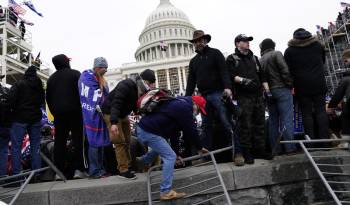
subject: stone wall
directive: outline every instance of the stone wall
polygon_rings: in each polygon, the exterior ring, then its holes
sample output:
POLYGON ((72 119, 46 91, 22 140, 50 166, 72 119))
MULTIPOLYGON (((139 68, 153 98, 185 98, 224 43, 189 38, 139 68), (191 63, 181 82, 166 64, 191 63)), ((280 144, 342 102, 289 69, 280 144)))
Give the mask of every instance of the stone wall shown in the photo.
MULTIPOLYGON (((293 156, 287 157, 277 157, 274 161, 257 160, 254 165, 248 165, 241 167, 236 167, 231 163, 223 164, 219 164, 221 173, 234 205, 300 205, 321 204, 320 203, 332 205, 330 196, 311 165, 303 154, 293 156)), ((59 182, 53 182, 29 185, 16 204, 54 205, 87 204, 147 204, 147 180, 145 174, 138 174, 138 179, 133 181, 125 181, 115 176, 103 179, 93 180, 88 179, 68 181, 67 183, 59 182)), ((213 172, 206 173, 199 176, 192 176, 193 174, 210 169, 210 166, 204 166, 187 169, 176 173, 174 184, 175 188, 215 176, 213 172)), ((215 189, 204 193, 200 196, 192 197, 186 200, 180 200, 160 204, 176 204, 180 205, 193 203, 201 199, 205 199, 211 196, 222 193, 220 189, 215 189)), ((210 181, 200 184, 185 190, 187 195, 219 184, 217 180, 210 180, 210 181)), ((335 160, 322 160, 322 163, 328 162, 349 163, 349 160, 338 158, 335 160)), ((339 154, 349 152, 334 151, 329 152, 319 152, 318 154, 322 155, 339 154)), ((224 198, 220 198, 215 201, 206 204, 225 204, 224 198)), ((328 169, 328 171, 337 172, 350 171, 339 168, 328 169)), ((153 191, 158 190, 158 185, 155 185, 153 191)), ((347 187, 338 187, 339 191, 347 187)))

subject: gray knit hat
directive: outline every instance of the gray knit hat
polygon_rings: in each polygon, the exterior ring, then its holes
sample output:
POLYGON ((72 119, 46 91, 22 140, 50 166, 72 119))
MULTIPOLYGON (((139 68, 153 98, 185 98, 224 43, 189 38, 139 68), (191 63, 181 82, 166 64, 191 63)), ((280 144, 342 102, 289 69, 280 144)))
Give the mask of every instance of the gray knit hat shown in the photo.
POLYGON ((103 57, 98 57, 94 59, 94 63, 93 68, 98 68, 96 67, 104 68, 108 68, 108 64, 106 59, 103 57))

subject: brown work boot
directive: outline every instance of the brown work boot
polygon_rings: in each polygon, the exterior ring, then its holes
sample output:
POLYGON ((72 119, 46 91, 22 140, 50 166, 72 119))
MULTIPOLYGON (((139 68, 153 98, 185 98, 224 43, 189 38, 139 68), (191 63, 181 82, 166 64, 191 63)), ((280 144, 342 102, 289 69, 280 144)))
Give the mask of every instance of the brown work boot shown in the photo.
POLYGON ((243 155, 240 153, 236 153, 233 158, 234 165, 237 166, 244 166, 245 163, 243 155))
POLYGON ((183 193, 179 193, 173 190, 171 190, 167 193, 162 193, 160 196, 160 200, 164 201, 169 200, 173 200, 177 199, 182 198, 187 194, 183 193))

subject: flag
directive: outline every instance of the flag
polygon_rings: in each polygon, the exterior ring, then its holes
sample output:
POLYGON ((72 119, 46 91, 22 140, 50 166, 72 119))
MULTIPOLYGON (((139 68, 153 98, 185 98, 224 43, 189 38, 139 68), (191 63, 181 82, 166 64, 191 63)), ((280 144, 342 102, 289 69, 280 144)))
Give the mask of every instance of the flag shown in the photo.
POLYGON ((160 41, 160 50, 163 51, 167 51, 168 46, 167 45, 164 41, 160 41))
POLYGON ((35 60, 36 61, 40 61, 40 58, 41 50, 36 57, 35 60))
POLYGON ((341 7, 346 8, 346 7, 350 7, 350 4, 345 2, 341 2, 340 5, 341 3, 341 7))
POLYGON ((320 25, 316 25, 317 30, 320 31, 321 31, 321 26, 320 25))
POLYGON ((42 13, 39 13, 34 6, 31 1, 25 1, 23 2, 24 4, 25 5, 34 12, 40 16, 43 17, 42 13))
POLYGON ((8 3, 8 7, 9 7, 13 8, 14 12, 18 15, 24 15, 26 12, 27 11, 23 8, 13 0, 9 0, 8 3))

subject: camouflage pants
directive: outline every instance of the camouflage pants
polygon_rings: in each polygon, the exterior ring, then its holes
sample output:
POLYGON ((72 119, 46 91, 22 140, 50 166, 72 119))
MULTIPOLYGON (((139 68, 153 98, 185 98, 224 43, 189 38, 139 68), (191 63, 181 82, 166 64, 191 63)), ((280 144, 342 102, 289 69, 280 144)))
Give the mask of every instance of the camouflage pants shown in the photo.
POLYGON ((249 150, 253 148, 259 151, 263 151, 265 148, 265 137, 264 133, 265 129, 265 106, 264 101, 262 96, 248 96, 250 97, 243 96, 239 96, 238 99, 238 104, 242 110, 242 115, 239 120, 240 130, 240 138, 241 148, 249 150))

